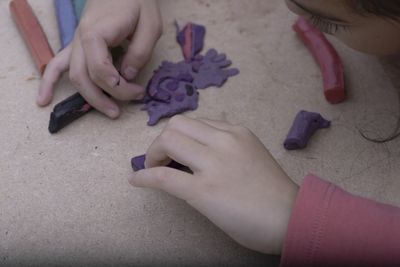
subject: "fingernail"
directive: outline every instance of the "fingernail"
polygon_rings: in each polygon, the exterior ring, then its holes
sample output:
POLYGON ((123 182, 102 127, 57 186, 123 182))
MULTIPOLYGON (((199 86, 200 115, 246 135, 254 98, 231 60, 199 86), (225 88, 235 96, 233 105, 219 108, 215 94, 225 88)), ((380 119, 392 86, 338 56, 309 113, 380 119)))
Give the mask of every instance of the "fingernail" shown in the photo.
POLYGON ((119 110, 117 108, 113 107, 112 107, 107 110, 107 114, 110 118, 114 118, 113 119, 118 117, 119 115, 119 110))
POLYGON ((123 73, 125 79, 128 80, 133 80, 136 76, 138 72, 137 69, 134 68, 130 66, 129 66, 127 67, 126 67, 123 73))
POLYGON ((110 79, 109 77, 108 84, 111 88, 114 88, 119 82, 119 76, 118 78, 114 77, 111 77, 110 79))

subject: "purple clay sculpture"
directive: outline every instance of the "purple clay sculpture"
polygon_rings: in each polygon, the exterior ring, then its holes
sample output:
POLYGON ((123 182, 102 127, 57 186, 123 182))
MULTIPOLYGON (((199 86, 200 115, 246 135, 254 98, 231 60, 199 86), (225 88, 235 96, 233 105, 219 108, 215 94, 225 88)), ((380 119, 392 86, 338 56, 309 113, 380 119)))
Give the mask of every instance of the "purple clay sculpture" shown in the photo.
POLYGON ((161 66, 155 71, 146 88, 147 93, 144 99, 145 107, 142 109, 147 111, 150 118, 147 125, 155 125, 161 118, 170 117, 188 110, 193 110, 197 109, 199 96, 197 90, 213 86, 221 87, 229 77, 239 74, 239 70, 235 68, 228 68, 232 63, 223 53, 219 54, 215 49, 211 49, 203 56, 198 53, 203 49, 205 30, 204 26, 188 23, 181 32, 177 26, 178 31, 177 40, 183 50, 185 60, 175 63, 167 61, 162 62, 161 66))
POLYGON ((292 150, 301 149, 306 147, 309 140, 314 133, 319 129, 326 128, 330 127, 330 121, 325 119, 318 113, 310 112, 302 110, 297 115, 284 143, 284 147, 288 150, 292 150))
POLYGON ((176 21, 177 35, 177 41, 181 47, 183 52, 184 57, 186 61, 190 61, 192 59, 203 49, 204 43, 205 34, 206 30, 204 26, 191 23, 188 23, 181 31, 177 22, 176 21))
MULTIPOLYGON (((131 160, 131 164, 132 168, 135 172, 140 170, 145 169, 145 165, 146 155, 142 155, 134 157, 131 160)), ((171 161, 171 163, 166 166, 168 167, 180 170, 185 170, 189 169, 185 166, 177 162, 173 161, 171 161)))

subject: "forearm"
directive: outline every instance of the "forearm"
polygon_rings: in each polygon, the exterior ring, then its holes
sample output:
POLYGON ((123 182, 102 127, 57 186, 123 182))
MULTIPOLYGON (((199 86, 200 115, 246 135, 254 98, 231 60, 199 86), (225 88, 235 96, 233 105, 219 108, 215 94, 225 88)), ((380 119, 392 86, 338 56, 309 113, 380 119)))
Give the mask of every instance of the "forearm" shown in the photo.
POLYGON ((399 252, 400 246, 400 209, 392 206, 379 203, 349 194, 331 183, 326 182, 311 175, 306 177, 299 191, 292 213, 283 249, 281 266, 400 266, 400 256, 399 252))

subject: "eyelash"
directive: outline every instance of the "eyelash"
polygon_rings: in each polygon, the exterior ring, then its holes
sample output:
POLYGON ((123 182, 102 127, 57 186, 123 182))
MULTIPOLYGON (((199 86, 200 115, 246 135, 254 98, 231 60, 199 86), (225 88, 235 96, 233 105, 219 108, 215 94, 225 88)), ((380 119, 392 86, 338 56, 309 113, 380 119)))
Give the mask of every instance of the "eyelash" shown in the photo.
POLYGON ((332 35, 336 33, 340 30, 347 30, 348 28, 348 26, 330 22, 318 16, 314 15, 312 15, 310 19, 310 21, 312 24, 323 32, 324 32, 328 34, 332 34, 332 35))

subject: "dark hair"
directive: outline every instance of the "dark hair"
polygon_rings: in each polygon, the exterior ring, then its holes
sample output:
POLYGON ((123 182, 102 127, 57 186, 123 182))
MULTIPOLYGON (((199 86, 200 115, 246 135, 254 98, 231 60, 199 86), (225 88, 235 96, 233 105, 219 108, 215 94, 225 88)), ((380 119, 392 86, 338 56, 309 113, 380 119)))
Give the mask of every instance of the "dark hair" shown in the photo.
POLYGON ((387 17, 391 19, 400 20, 400 0, 348 0, 353 9, 358 13, 364 15, 374 15, 378 16, 387 17))
MULTIPOLYGON (((372 15, 387 18, 400 22, 400 0, 348 0, 351 6, 355 12, 364 16, 372 15)), ((362 137, 372 142, 379 143, 385 143, 393 140, 400 137, 400 117, 398 117, 397 123, 393 132, 391 135, 385 138, 374 139, 369 137, 363 132, 360 129, 359 131, 362 137)), ((398 92, 399 98, 400 102, 400 92, 398 92)), ((399 90, 398 88, 395 89, 399 90)), ((400 112, 400 105, 399 110, 400 112)))

